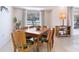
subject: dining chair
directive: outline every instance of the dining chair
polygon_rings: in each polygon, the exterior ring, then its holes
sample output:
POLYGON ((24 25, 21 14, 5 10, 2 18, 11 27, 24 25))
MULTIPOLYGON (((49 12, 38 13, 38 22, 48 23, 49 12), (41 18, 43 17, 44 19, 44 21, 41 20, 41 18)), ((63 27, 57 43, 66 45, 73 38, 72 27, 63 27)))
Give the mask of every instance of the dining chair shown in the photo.
POLYGON ((23 29, 28 29, 28 27, 23 27, 20 29, 25 30, 23 29))
POLYGON ((36 42, 32 41, 27 42, 27 38, 26 37, 25 32, 20 30, 21 31, 16 31, 12 33, 12 39, 14 48, 14 52, 18 51, 21 52, 25 52, 26 51, 27 52, 31 50, 32 49, 33 51, 33 48, 38 44, 36 42))
POLYGON ((37 26, 35 26, 41 28, 41 26, 39 25, 37 26))
POLYGON ((48 31, 47 38, 44 37, 40 38, 40 43, 39 44, 47 43, 46 44, 47 46, 47 50, 48 52, 51 51, 51 50, 53 46, 54 40, 53 41, 54 36, 53 38, 54 34, 54 31, 53 33, 54 29, 51 30, 50 28, 48 31))
POLYGON ((51 50, 53 48, 54 42, 55 30, 55 28, 52 28, 52 35, 51 33, 52 37, 51 35, 52 40, 51 43, 51 50))
POLYGON ((36 26, 29 26, 29 28, 34 28, 36 26))
POLYGON ((36 25, 36 30, 40 30, 41 26, 39 24, 37 27, 36 25))
MULTIPOLYGON (((47 34, 48 31, 44 33, 43 34, 42 36, 46 38, 48 33, 47 34)), ((47 28, 47 26, 43 25, 43 28, 47 28)))
POLYGON ((47 28, 47 26, 43 25, 44 28, 47 28))
MULTIPOLYGON (((26 30, 30 27, 26 26, 24 27, 22 27, 21 30, 26 30)), ((28 39, 32 37, 32 36, 28 34, 26 37, 27 39, 28 37, 28 39)))

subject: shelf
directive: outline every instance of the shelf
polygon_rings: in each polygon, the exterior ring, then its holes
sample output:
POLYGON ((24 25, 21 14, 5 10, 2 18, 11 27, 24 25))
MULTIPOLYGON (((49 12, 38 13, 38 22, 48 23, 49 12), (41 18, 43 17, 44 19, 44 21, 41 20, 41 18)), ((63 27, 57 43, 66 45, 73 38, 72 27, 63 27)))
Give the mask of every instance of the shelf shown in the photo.
POLYGON ((66 36, 70 36, 70 31, 71 33, 70 28, 72 27, 68 26, 56 26, 56 36, 63 36, 61 37, 66 36))

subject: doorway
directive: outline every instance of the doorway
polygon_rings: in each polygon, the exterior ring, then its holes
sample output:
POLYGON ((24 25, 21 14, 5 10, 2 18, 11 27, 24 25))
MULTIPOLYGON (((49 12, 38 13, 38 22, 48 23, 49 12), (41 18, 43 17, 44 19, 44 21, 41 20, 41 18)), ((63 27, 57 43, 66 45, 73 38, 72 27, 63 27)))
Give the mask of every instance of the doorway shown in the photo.
POLYGON ((72 10, 72 29, 73 35, 79 35, 79 8, 77 7, 73 7, 72 10))

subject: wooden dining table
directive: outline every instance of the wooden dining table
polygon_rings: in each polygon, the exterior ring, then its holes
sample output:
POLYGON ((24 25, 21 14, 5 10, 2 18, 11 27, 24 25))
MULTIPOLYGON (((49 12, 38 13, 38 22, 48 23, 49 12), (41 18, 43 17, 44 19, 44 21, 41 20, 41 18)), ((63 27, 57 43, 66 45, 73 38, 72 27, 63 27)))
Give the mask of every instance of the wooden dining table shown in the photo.
POLYGON ((42 37, 43 33, 47 32, 48 30, 48 28, 40 27, 40 30, 36 30, 38 29, 35 27, 31 28, 25 29, 24 30, 26 34, 27 35, 31 35, 32 37, 36 37, 37 38, 36 42, 37 40, 37 50, 39 53, 39 39, 42 37))

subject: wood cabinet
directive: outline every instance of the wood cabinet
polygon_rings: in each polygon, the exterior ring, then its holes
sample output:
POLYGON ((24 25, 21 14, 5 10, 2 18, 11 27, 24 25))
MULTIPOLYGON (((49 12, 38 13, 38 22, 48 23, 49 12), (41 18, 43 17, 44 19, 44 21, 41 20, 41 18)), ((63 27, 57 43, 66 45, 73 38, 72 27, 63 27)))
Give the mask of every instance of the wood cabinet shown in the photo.
POLYGON ((63 37, 72 35, 71 34, 71 26, 56 26, 56 36, 62 36, 63 37))

